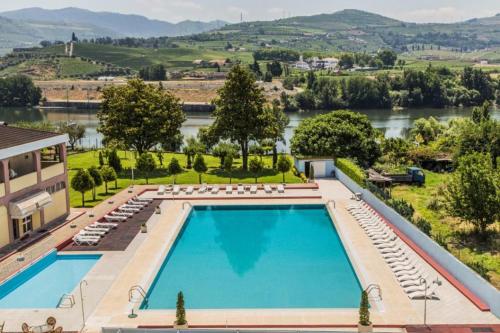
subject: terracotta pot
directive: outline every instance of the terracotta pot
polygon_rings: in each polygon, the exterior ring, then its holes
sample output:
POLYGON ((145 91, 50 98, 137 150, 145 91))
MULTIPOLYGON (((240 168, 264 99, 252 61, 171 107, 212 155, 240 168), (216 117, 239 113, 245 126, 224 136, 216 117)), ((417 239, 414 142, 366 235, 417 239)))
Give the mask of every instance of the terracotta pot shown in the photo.
POLYGON ((174 322, 173 328, 176 329, 188 329, 189 325, 188 327, 188 323, 187 323, 183 325, 178 325, 175 323, 174 322))
POLYGON ((373 332, 373 325, 371 324, 366 326, 358 323, 358 332, 361 333, 369 333, 373 332))

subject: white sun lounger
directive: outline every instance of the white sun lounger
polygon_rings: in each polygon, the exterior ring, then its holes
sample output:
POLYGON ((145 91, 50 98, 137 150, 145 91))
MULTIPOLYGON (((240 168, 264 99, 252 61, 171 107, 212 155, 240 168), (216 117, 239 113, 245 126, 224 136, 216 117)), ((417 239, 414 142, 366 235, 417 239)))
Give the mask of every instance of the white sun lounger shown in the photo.
POLYGON ((279 184, 278 186, 277 184, 277 189, 278 193, 284 193, 285 191, 285 186, 283 184, 279 184))
POLYGON ((109 232, 109 228, 103 228, 90 225, 84 228, 85 231, 92 232, 103 232, 105 234, 109 232))
POLYGON ((405 271, 410 271, 416 269, 420 269, 420 264, 419 266, 418 262, 408 262, 407 264, 403 265, 399 265, 391 268, 395 274, 396 273, 397 273, 405 271))
POLYGON ((104 218, 106 221, 111 222, 124 222, 127 218, 128 217, 122 216, 117 216, 109 215, 105 215, 104 218))
MULTIPOLYGON (((160 185, 157 192, 158 195, 164 195, 166 191, 166 187, 164 185, 160 185)), ((134 199, 136 199, 135 197, 134 199)))
POLYGON ((239 194, 243 194, 245 193, 244 186, 242 185, 238 185, 237 188, 237 193, 239 194))
POLYGON ((253 194, 257 194, 258 188, 256 185, 252 185, 250 188, 250 193, 253 194))
POLYGON ((97 245, 100 239, 100 237, 92 237, 77 235, 75 235, 72 239, 75 244, 79 246, 82 245, 97 245))
POLYGON ((103 237, 106 233, 107 232, 100 231, 96 231, 80 230, 78 234, 78 235, 85 236, 103 237))
POLYGON ((226 194, 231 194, 233 193, 233 189, 232 185, 227 185, 225 190, 226 194))
POLYGON ((219 190, 219 186, 215 185, 212 187, 211 194, 218 194, 219 190))
MULTIPOLYGON (((154 199, 150 198, 141 198, 137 196, 134 196, 133 199, 135 201, 140 201, 147 202, 151 203, 154 199)), ((164 187, 166 186, 160 185, 163 186, 165 189, 166 191, 166 188, 164 187)))
POLYGON ((127 205, 123 205, 119 207, 118 210, 126 212, 131 212, 136 213, 140 212, 140 209, 138 208, 127 205))
POLYGON ((133 205, 135 205, 145 207, 149 205, 149 202, 145 202, 137 201, 130 199, 132 200, 128 200, 128 204, 133 205))
POLYGON ((411 265, 415 266, 418 264, 418 260, 416 258, 412 257, 407 257, 402 261, 397 261, 390 263, 388 263, 389 267, 394 268, 411 265))
POLYGON ((420 284, 404 287, 403 288, 406 293, 411 293, 415 292, 422 291, 422 292, 426 290, 426 286, 427 287, 427 291, 432 290, 430 289, 434 287, 432 286, 438 283, 434 282, 434 281, 429 284, 426 285, 422 283, 423 284, 420 284))
POLYGON ((421 299, 425 298, 430 299, 439 299, 439 298, 435 292, 436 290, 439 286, 437 283, 433 283, 427 290, 421 291, 417 291, 408 293, 408 297, 411 299, 421 299))
POLYGON ((188 186, 185 191, 185 193, 189 195, 193 194, 194 188, 193 186, 188 186))
POLYGON ((408 287, 414 285, 421 285, 421 280, 422 278, 426 280, 428 280, 430 275, 428 274, 430 273, 425 272, 425 273, 420 275, 417 277, 413 279, 408 279, 404 281, 400 281, 400 285, 403 287, 408 287))
POLYGON ((203 185, 198 189, 198 193, 205 193, 207 190, 207 184, 203 183, 205 184, 201 184, 203 185))
POLYGON ((374 236, 382 234, 382 235, 385 234, 392 232, 392 228, 391 230, 386 224, 380 224, 379 226, 372 229, 366 231, 366 234, 369 236, 374 236))
POLYGON ((265 193, 270 194, 272 193, 272 189, 270 185, 266 184, 265 183, 264 188, 265 193))
POLYGON ((117 228, 119 224, 117 223, 101 222, 94 222, 93 225, 95 225, 99 227, 104 227, 117 228))
POLYGON ((400 258, 404 256, 407 256, 407 251, 401 248, 393 252, 389 252, 381 253, 382 257, 387 260, 395 258, 400 258))
POLYGON ((131 217, 135 214, 131 212, 117 211, 113 211, 109 213, 111 214, 110 215, 120 216, 131 217))
POLYGON ((416 267, 411 269, 406 270, 402 270, 398 272, 395 272, 393 273, 397 276, 395 277, 400 277, 406 275, 411 275, 420 274, 420 269, 416 267))
POLYGON ((133 202, 129 200, 126 204, 127 206, 136 208, 141 209, 142 209, 146 206, 142 204, 138 204, 133 202))
POLYGON ((181 189, 179 185, 174 185, 173 187, 172 194, 177 195, 179 194, 181 189))

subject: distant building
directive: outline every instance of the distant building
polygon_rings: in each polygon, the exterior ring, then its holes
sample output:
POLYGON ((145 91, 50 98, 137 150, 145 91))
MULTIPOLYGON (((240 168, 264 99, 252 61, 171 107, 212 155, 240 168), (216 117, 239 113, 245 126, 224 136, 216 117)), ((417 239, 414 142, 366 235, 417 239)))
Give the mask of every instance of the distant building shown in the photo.
POLYGON ((52 222, 64 220, 70 211, 66 154, 66 143, 69 137, 64 134, 12 127, 0 123, 0 248, 35 234, 38 229, 47 229, 52 222))
POLYGON ((308 63, 304 61, 302 56, 301 55, 299 61, 295 62, 293 65, 294 68, 301 70, 310 70, 311 68, 311 67, 308 63))
POLYGON ((310 66, 315 69, 325 69, 329 70, 334 69, 337 67, 339 60, 336 58, 330 57, 319 59, 321 58, 315 57, 311 59, 311 64, 310 66))
POLYGON ((115 77, 109 76, 100 76, 99 78, 98 76, 98 81, 114 81, 115 77))

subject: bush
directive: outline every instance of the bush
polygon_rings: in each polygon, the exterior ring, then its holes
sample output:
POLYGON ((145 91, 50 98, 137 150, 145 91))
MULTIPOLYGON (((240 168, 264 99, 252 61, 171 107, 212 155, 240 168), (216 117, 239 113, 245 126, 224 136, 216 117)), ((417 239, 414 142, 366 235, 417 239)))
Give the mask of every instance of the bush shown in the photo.
POLYGON ((361 300, 359 310, 359 324, 364 326, 368 326, 371 324, 370 319, 369 307, 368 296, 366 291, 362 291, 361 298, 361 300))
POLYGON ((466 262, 466 265, 472 269, 476 272, 482 277, 488 281, 490 281, 490 278, 488 274, 488 268, 480 261, 474 261, 476 260, 472 261, 466 262))
POLYGON ((120 158, 119 157, 116 149, 114 149, 109 153, 108 160, 108 165, 110 166, 118 173, 122 171, 122 167, 120 158))
POLYGON ((415 211, 412 205, 403 199, 392 199, 388 201, 389 206, 390 206, 397 212, 402 216, 406 218, 407 220, 412 221, 413 217, 415 211))
POLYGON ((365 188, 366 175, 363 169, 360 168, 356 163, 351 160, 343 158, 338 158, 335 162, 337 168, 338 168, 345 174, 349 177, 359 185, 365 188))
POLYGON ((415 225, 424 233, 429 236, 431 235, 432 226, 431 225, 426 219, 422 217, 418 217, 414 222, 415 225))
POLYGON ((438 199, 434 197, 435 198, 431 198, 427 205, 427 208, 433 211, 439 211, 441 207, 441 204, 438 199))

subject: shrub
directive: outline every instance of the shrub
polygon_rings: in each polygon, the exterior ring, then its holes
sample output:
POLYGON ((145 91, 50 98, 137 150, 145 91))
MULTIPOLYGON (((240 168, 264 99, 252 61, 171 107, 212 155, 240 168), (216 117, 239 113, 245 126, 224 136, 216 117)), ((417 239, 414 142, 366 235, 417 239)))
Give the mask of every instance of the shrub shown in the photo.
POLYGON ((490 281, 490 278, 488 274, 488 269, 484 264, 483 262, 474 260, 472 261, 466 262, 466 265, 472 269, 476 272, 482 277, 488 281, 490 281))
POLYGON ((363 325, 364 326, 368 326, 371 324, 370 319, 369 307, 368 296, 366 291, 362 291, 359 312, 359 324, 363 325))
POLYGON ((441 233, 436 233, 433 238, 435 242, 439 244, 442 247, 447 250, 448 250, 448 237, 445 235, 441 233))
POLYGON ((110 166, 118 173, 122 171, 122 167, 120 158, 119 157, 116 149, 114 149, 109 153, 108 160, 108 165, 110 166))
POLYGON ((388 203, 394 210, 407 219, 407 220, 412 221, 413 217, 413 215, 415 211, 412 205, 403 199, 392 199, 388 201, 388 203))
POLYGON ((187 324, 185 309, 184 303, 184 299, 182 291, 180 291, 177 296, 176 311, 176 325, 183 325, 187 324))
POLYGON ((365 187, 366 174, 365 174, 364 170, 359 167, 356 163, 351 160, 343 158, 338 158, 335 163, 337 168, 338 168, 345 174, 349 177, 359 185, 363 187, 365 187))
POLYGON ((424 233, 429 236, 431 235, 432 226, 431 225, 426 219, 422 217, 419 217, 415 219, 414 224, 424 233))
POLYGON ((427 208, 433 211, 439 211, 440 207, 441 209, 441 204, 437 198, 435 197, 434 197, 428 202, 427 207, 427 208))

